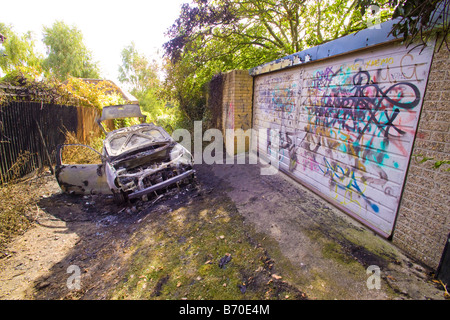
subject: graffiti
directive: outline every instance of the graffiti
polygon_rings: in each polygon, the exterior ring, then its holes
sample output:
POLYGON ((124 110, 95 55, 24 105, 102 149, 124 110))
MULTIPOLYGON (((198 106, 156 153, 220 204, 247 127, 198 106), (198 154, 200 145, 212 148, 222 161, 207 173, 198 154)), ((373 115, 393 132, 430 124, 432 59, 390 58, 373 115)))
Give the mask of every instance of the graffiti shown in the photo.
MULTIPOLYGON (((420 91, 414 84, 407 82, 399 82, 385 88, 371 79, 370 72, 359 70, 351 79, 350 86, 348 82, 348 74, 343 72, 341 67, 337 72, 332 72, 331 68, 327 68, 322 72, 317 72, 312 81, 312 87, 323 94, 315 105, 305 106, 308 114, 308 124, 304 127, 307 134, 302 142, 304 148, 311 152, 314 159, 318 155, 325 155, 332 159, 335 151, 346 154, 354 162, 353 167, 357 170, 366 171, 366 165, 373 161, 381 166, 388 155, 385 151, 389 146, 390 141, 406 134, 398 120, 401 112, 408 112, 419 104, 421 97, 420 91)), ((336 165, 332 167, 324 156, 323 165, 327 170, 321 169, 325 176, 330 176, 337 187, 344 189, 350 202, 354 202, 354 193, 365 200, 374 212, 379 212, 378 206, 372 204, 354 178, 354 171, 336 165), (349 178, 350 182, 345 185, 337 184, 345 178, 349 178)), ((386 172, 379 166, 376 170, 382 180, 387 178, 386 172)))
POLYGON ((370 200, 365 194, 365 188, 360 187, 360 182, 356 178, 355 174, 355 170, 348 168, 344 169, 341 165, 335 164, 331 165, 328 160, 324 157, 325 170, 320 168, 324 175, 330 177, 330 185, 335 187, 335 200, 338 196, 338 189, 345 190, 344 199, 341 204, 355 203, 361 208, 361 204, 353 197, 360 197, 364 199, 374 212, 379 212, 379 207, 370 200), (349 201, 348 203, 345 201, 349 201))
POLYGON ((381 151, 387 149, 391 140, 399 137, 407 133, 402 129, 399 114, 411 110, 419 104, 421 97, 419 89, 413 83, 399 82, 385 89, 372 80, 369 72, 361 70, 353 76, 351 87, 345 83, 331 85, 336 77, 343 79, 341 69, 332 74, 328 67, 325 73, 318 73, 318 81, 313 80, 313 85, 323 92, 319 104, 305 106, 308 114, 308 123, 304 130, 309 133, 306 138, 305 148, 316 153, 319 147, 330 149, 338 149, 355 157, 367 160, 374 160, 381 165, 387 155, 381 151), (318 84, 324 84, 326 88, 321 88, 318 84), (376 140, 379 145, 374 145, 376 140))
POLYGON ((277 85, 272 92, 272 104, 275 111, 279 111, 288 113, 292 113, 295 109, 296 105, 295 104, 295 92, 296 84, 294 83, 283 88, 277 85))
POLYGON ((272 156, 276 155, 273 150, 277 150, 278 160, 280 163, 284 157, 289 159, 288 162, 289 162, 288 167, 290 172, 294 171, 297 165, 297 147, 294 140, 295 136, 293 133, 289 132, 277 130, 273 130, 269 128, 267 130, 267 137, 269 137, 267 144, 267 154, 272 156), (274 134, 277 135, 276 139, 277 143, 273 143, 274 139, 274 134))
POLYGON ((230 102, 227 109, 226 107, 225 113, 226 111, 225 128, 226 129, 234 129, 235 121, 234 105, 231 103, 230 102))
POLYGON ((409 110, 417 106, 420 100, 420 93, 416 86, 407 82, 403 82, 395 84, 384 90, 378 85, 372 82, 368 71, 360 71, 353 78, 353 87, 347 89, 343 86, 338 86, 331 88, 325 92, 321 99, 321 104, 309 107, 307 107, 309 114, 315 118, 314 125, 320 125, 326 127, 337 127, 346 131, 358 133, 357 140, 360 140, 363 134, 375 127, 383 133, 384 138, 388 139, 393 135, 391 129, 393 129, 400 134, 405 134, 394 122, 399 114, 401 109, 409 110))
POLYGON ((270 131, 265 151, 277 159, 281 169, 290 172, 297 178, 346 207, 351 212, 389 232, 393 226, 402 191, 427 80, 433 49, 419 50, 407 50, 399 44, 379 48, 293 68, 286 71, 255 77, 255 100, 254 126, 270 131))
POLYGON ((238 114, 239 123, 241 124, 240 127, 242 130, 246 130, 250 128, 251 124, 250 125, 251 114, 250 116, 247 112, 246 114, 238 114))

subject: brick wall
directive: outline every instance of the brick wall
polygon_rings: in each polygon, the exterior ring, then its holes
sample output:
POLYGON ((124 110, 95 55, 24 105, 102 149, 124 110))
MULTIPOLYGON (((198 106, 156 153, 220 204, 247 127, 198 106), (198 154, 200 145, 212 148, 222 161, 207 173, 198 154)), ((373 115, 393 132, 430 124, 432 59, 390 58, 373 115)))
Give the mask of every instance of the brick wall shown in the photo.
POLYGON ((450 177, 450 172, 445 170, 450 167, 446 164, 437 169, 433 168, 434 160, 419 163, 424 156, 440 160, 448 160, 450 151, 450 53, 444 46, 439 52, 435 52, 432 63, 421 115, 411 159, 410 166, 406 181, 393 238, 394 243, 408 253, 434 269, 438 267, 450 229, 450 197, 449 193, 450 177))
MULTIPOLYGON (((442 165, 440 169, 433 168, 434 160, 419 163, 423 156, 440 160, 449 160, 450 149, 450 53, 444 46, 440 51, 434 53, 424 97, 422 109, 419 120, 408 171, 406 178, 392 239, 393 243, 409 255, 436 270, 439 264, 450 229, 450 198, 449 194, 450 176, 449 165, 442 165)), ((246 130, 257 124, 252 117, 253 100, 253 79, 246 70, 234 70, 223 75, 223 87, 221 129, 225 134, 225 129, 241 129, 246 130)), ((237 150, 235 137, 234 146, 234 153, 248 150, 237 150)))
MULTIPOLYGON (((251 128, 252 120, 252 105, 253 83, 253 79, 249 74, 248 70, 234 70, 224 74, 223 85, 223 98, 222 103, 223 107, 222 120, 222 130, 224 133, 226 129, 238 130, 239 129, 246 130, 251 128)), ((240 149, 236 142, 239 138, 240 131, 235 132, 234 153, 238 153, 248 151, 249 145, 249 140, 245 146, 245 150, 240 149)), ((225 142, 226 144, 226 136, 224 136, 225 142)))

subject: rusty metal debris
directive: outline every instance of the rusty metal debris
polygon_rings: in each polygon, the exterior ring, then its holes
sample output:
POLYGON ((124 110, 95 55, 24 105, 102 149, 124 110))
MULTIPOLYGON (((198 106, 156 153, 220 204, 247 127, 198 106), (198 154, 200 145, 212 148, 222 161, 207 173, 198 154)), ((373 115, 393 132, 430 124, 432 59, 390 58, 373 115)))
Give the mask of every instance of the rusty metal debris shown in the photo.
MULTIPOLYGON (((193 168, 193 158, 189 151, 179 144, 161 127, 153 124, 144 123, 107 132, 101 124, 103 120, 131 117, 143 117, 138 104, 119 106, 104 107, 102 116, 97 122, 106 134, 101 155, 101 164, 62 164, 62 149, 68 145, 59 146, 57 152, 57 162, 55 170, 56 178, 63 192, 78 194, 113 194, 116 202, 121 203, 130 199, 141 198, 146 201, 149 194, 154 194, 159 197, 157 191, 179 183, 192 181, 195 172, 193 168)), ((89 146, 81 145, 88 148, 89 146)))

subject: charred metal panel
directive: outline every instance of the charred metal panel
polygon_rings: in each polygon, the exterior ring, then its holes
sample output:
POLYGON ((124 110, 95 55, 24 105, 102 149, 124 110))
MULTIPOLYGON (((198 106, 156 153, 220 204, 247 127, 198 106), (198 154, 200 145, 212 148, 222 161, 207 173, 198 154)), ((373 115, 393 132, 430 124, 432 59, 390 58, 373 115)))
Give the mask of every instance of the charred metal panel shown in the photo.
POLYGON ((55 174, 62 191, 67 193, 80 194, 110 194, 112 193, 108 185, 103 164, 85 164, 83 165, 65 165, 57 166, 55 174))
POLYGON ((131 117, 146 117, 142 113, 139 105, 135 104, 131 104, 129 105, 125 105, 109 106, 103 107, 102 112, 102 116, 99 121, 102 121, 112 119, 126 118, 131 117))
POLYGON ((99 193, 103 194, 112 193, 117 203, 133 198, 144 197, 161 189, 166 188, 173 184, 178 184, 183 180, 194 175, 192 155, 183 147, 174 141, 168 133, 162 128, 153 124, 144 123, 139 125, 118 129, 108 133, 103 146, 103 152, 100 156, 102 164, 95 165, 63 164, 61 160, 62 149, 65 145, 58 147, 56 177, 64 193, 86 194, 99 193))
POLYGON ((95 164, 64 164, 62 161, 62 153, 64 147, 73 146, 81 146, 90 149, 96 153, 98 153, 101 159, 101 154, 89 146, 78 144, 67 144, 63 145, 58 145, 56 152, 56 158, 55 177, 63 192, 74 194, 111 194, 112 192, 107 182, 107 179, 105 171, 105 164, 101 163, 95 164))
POLYGON ((172 139, 164 130, 156 126, 148 124, 142 124, 129 127, 122 128, 114 131, 113 134, 109 134, 105 140, 104 144, 109 157, 112 158, 141 149, 154 146, 155 147, 149 149, 155 149, 174 141, 172 139))
POLYGON ((103 121, 124 118, 130 118, 135 117, 142 118, 145 123, 146 116, 142 114, 139 104, 129 104, 127 105, 105 106, 102 110, 102 114, 101 118, 97 119, 97 123, 104 133, 107 134, 106 130, 102 123, 103 121))
POLYGON ((389 237, 393 230, 423 100, 434 46, 413 49, 405 47, 398 43, 391 44, 296 67, 255 77, 254 88, 254 119, 255 129, 268 130, 268 142, 258 141, 259 152, 277 163, 281 169, 340 207, 384 236, 389 237))

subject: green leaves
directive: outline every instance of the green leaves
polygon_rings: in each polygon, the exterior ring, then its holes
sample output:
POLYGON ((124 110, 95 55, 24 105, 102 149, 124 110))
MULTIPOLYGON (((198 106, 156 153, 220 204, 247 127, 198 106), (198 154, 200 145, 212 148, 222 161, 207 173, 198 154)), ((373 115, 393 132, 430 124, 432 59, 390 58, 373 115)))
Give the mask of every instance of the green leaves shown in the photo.
MULTIPOLYGON (((235 69, 249 69, 350 33, 366 27, 361 13, 356 6, 357 1, 339 0, 314 1, 307 0, 194 0, 192 5, 184 4, 179 17, 166 34, 171 38, 164 46, 165 55, 169 60, 166 66, 169 75, 166 80, 166 88, 173 92, 188 116, 197 119, 201 116, 205 107, 203 102, 193 97, 201 95, 205 85, 213 75, 235 69)), ((388 19, 388 15, 381 18, 388 19)))
POLYGON ((128 85, 128 89, 138 100, 142 110, 147 117, 147 121, 155 123, 165 128, 169 133, 180 126, 179 122, 183 120, 183 117, 178 108, 178 107, 166 102, 165 98, 170 100, 171 98, 163 97, 161 93, 161 82, 159 78, 160 70, 159 63, 155 60, 149 61, 146 56, 142 54, 138 51, 134 42, 131 42, 131 44, 123 49, 121 55, 122 59, 122 63, 119 67, 119 80, 124 84, 128 85))
POLYGON ((450 0, 393 0, 385 1, 363 0, 357 0, 357 5, 363 15, 370 6, 375 5, 379 6, 383 8, 390 7, 393 11, 392 18, 398 18, 399 20, 392 28, 391 32, 394 36, 403 38, 407 45, 421 41, 421 44, 426 44, 430 39, 436 35, 436 32, 440 32, 442 37, 438 48, 445 43, 448 49, 447 36, 450 29, 450 24, 448 19, 450 7, 450 0))
POLYGON ((32 33, 28 32, 22 35, 17 34, 11 26, 0 23, 0 33, 4 35, 6 38, 3 44, 4 51, 2 53, 5 55, 0 57, 0 67, 5 74, 7 74, 15 70, 18 70, 29 75, 39 75, 42 71, 41 65, 43 58, 41 55, 36 52, 35 41, 32 33))
POLYGON ((36 51, 35 40, 33 35, 30 31, 20 36, 14 32, 13 27, 0 23, 0 31, 6 38, 3 44, 5 56, 0 59, 0 67, 5 74, 13 72, 19 72, 35 78, 40 78, 44 74, 47 78, 54 77, 60 81, 66 81, 69 77, 94 78, 100 78, 98 63, 93 61, 92 54, 86 47, 83 41, 83 36, 80 30, 75 27, 67 26, 63 21, 56 21, 52 26, 43 28, 43 42, 47 49, 47 56, 45 57, 36 51))
MULTIPOLYGON (((421 164, 427 162, 427 161, 435 160, 434 162, 432 166, 435 169, 439 169, 442 165, 446 164, 450 164, 450 160, 436 160, 433 158, 435 157, 428 157, 421 154, 417 154, 419 155, 414 155, 415 158, 418 163, 421 164), (419 160, 419 157, 423 158, 419 160)), ((450 171, 450 167, 449 167, 445 169, 446 171, 450 171)))
POLYGON ((83 36, 80 30, 74 26, 70 27, 61 21, 57 21, 50 27, 44 27, 44 36, 43 41, 47 48, 48 54, 47 58, 43 61, 43 66, 47 73, 55 76, 58 80, 63 81, 70 77, 91 78, 99 78, 99 68, 96 62, 93 61, 91 52, 86 47, 83 42, 83 36))
POLYGON ((149 88, 159 86, 158 71, 159 68, 156 61, 149 62, 146 57, 138 52, 133 41, 131 44, 123 49, 121 54, 122 60, 122 64, 119 68, 119 81, 129 85, 131 93, 137 96, 143 93, 149 88))

